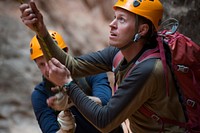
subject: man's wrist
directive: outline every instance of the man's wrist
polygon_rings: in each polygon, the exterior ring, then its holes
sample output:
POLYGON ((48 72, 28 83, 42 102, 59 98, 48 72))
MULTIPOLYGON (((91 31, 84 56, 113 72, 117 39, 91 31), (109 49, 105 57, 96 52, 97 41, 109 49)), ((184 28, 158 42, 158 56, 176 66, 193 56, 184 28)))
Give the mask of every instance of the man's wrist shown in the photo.
POLYGON ((43 38, 44 38, 48 35, 48 31, 45 25, 44 26, 43 25, 41 29, 40 27, 40 31, 36 31, 37 35, 43 38))
POLYGON ((76 83, 72 80, 70 81, 67 83, 66 83, 61 87, 63 91, 64 90, 66 92, 68 92, 70 88, 70 86, 74 83, 76 83))

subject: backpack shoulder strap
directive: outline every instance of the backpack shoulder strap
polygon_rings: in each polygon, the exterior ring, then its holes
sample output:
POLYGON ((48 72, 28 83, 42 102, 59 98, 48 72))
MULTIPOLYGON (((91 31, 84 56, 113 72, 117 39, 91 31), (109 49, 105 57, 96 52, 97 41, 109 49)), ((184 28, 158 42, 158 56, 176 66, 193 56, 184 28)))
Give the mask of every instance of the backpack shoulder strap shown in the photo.
MULTIPOLYGON (((158 47, 155 47, 157 48, 147 50, 146 52, 145 50, 145 54, 144 52, 141 57, 137 60, 136 65, 140 62, 142 61, 146 58, 147 60, 147 56, 149 58, 156 57, 160 57, 159 54, 160 53, 155 53, 159 50, 158 47)), ((121 52, 120 50, 115 56, 113 60, 112 71, 115 72, 120 63, 124 57, 121 52)))
MULTIPOLYGON (((137 65, 143 61, 151 58, 160 58, 160 53, 157 51, 159 50, 158 45, 156 48, 152 49, 150 49, 144 52, 136 62, 132 64, 131 68, 128 70, 124 77, 124 78, 128 77, 128 76, 135 66, 136 65, 137 65)), ((121 52, 120 50, 115 56, 113 60, 113 63, 112 70, 114 73, 115 75, 117 70, 118 72, 118 68, 121 62, 124 57, 121 52)), ((116 80, 115 78, 114 85, 114 93, 117 89, 117 85, 116 80)))
POLYGON ((132 64, 132 66, 125 75, 125 77, 129 77, 128 76, 135 66, 144 61, 151 58, 160 58, 160 53, 158 52, 159 50, 158 45, 156 48, 152 49, 150 49, 144 52, 135 63, 132 64))
POLYGON ((115 56, 113 60, 112 69, 112 70, 114 73, 117 67, 118 67, 124 56, 122 55, 121 51, 118 51, 118 52, 115 56))
POLYGON ((166 93, 168 97, 169 95, 169 79, 168 75, 167 62, 166 58, 165 51, 164 47, 163 42, 164 41, 162 37, 158 37, 157 39, 159 47, 160 55, 163 67, 165 76, 166 93))

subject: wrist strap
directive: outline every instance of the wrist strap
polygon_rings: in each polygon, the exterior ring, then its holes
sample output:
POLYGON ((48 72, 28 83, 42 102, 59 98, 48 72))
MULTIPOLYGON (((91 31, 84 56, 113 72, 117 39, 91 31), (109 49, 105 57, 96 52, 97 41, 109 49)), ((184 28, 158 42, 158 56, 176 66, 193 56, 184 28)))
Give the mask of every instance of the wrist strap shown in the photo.
POLYGON ((69 91, 70 87, 73 83, 75 83, 73 80, 71 81, 67 83, 66 83, 61 87, 63 91, 67 93, 69 91))

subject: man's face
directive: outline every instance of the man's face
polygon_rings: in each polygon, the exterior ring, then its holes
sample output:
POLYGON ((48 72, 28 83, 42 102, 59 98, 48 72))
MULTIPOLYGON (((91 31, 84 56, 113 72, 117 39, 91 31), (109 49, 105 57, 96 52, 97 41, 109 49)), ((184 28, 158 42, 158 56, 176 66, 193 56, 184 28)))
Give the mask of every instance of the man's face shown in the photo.
POLYGON ((116 8, 115 13, 115 17, 113 21, 109 25, 111 29, 110 31, 109 42, 110 45, 113 46, 120 48, 124 46, 129 43, 132 39, 135 33, 135 14, 132 13, 120 8, 116 8))
POLYGON ((38 67, 45 78, 49 80, 49 71, 48 73, 49 70, 48 63, 47 63, 45 58, 43 57, 45 56, 43 56, 36 58, 35 61, 38 67))

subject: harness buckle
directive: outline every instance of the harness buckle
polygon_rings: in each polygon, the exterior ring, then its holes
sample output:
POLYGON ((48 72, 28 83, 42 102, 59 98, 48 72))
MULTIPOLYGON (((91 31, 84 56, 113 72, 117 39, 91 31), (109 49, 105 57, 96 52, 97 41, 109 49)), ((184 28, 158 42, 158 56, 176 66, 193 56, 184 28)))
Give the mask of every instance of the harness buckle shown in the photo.
POLYGON ((196 102, 194 100, 188 99, 187 98, 186 103, 187 105, 193 107, 195 106, 196 102))
POLYGON ((177 71, 180 71, 184 73, 188 73, 189 69, 190 68, 183 65, 177 65, 178 69, 177 67, 177 71))
POLYGON ((158 122, 160 119, 160 117, 154 114, 150 116, 152 117, 151 118, 156 121, 158 122))

